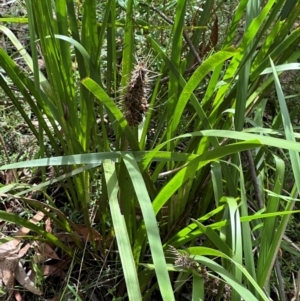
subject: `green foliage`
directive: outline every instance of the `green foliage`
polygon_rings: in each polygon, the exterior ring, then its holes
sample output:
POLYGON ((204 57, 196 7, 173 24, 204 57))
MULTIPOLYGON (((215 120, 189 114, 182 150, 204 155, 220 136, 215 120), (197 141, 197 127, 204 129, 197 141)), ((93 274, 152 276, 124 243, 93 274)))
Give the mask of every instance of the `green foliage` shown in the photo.
MULTIPOLYGON (((69 0, 26 0, 30 38, 30 55, 10 30, 2 25, 0 29, 9 38, 33 73, 33 79, 1 48, 0 63, 7 76, 23 97, 25 103, 21 104, 4 77, 0 76, 0 85, 21 115, 38 142, 40 158, 1 166, 1 170, 29 167, 42 167, 42 181, 38 186, 7 185, 0 188, 2 194, 12 194, 49 217, 59 229, 71 234, 79 250, 86 248, 74 233, 76 225, 47 193, 46 189, 51 184, 62 183, 69 208, 84 215, 80 222, 87 226, 91 238, 91 249, 96 255, 97 249, 91 214, 91 202, 99 226, 103 256, 121 262, 127 291, 117 291, 115 297, 137 300, 148 299, 157 287, 164 301, 174 300, 184 290, 175 281, 187 281, 192 276, 191 300, 203 300, 207 297, 221 300, 224 288, 229 285, 230 300, 268 300, 272 275, 285 230, 292 214, 299 211, 295 206, 300 188, 298 133, 294 130, 283 91, 277 74, 298 69, 299 50, 295 50, 300 41, 299 29, 294 26, 299 14, 300 1, 278 0, 261 1, 242 0, 234 4, 235 8, 222 40, 219 33, 218 19, 227 1, 173 1, 156 5, 130 0, 126 2, 85 0, 81 3, 69 0), (267 94, 275 83, 280 110, 275 122, 266 124, 263 120, 267 94), (129 90, 148 92, 149 110, 144 97, 129 95, 137 104, 130 113, 123 102, 129 90), (35 189, 43 192, 44 202, 22 197, 35 189), (295 182, 292 188, 284 188, 287 167, 291 168, 295 182), (129 116, 147 112, 138 126, 130 126, 129 116), (46 69, 47 77, 39 70, 37 45, 39 45, 46 69), (212 296, 206 288, 216 278, 220 285, 215 285, 216 295, 212 296), (37 129, 25 111, 28 106, 39 122, 37 129), (46 179, 46 166, 53 166, 56 175, 50 180, 46 179), (184 256, 179 250, 170 252, 169 245, 186 251, 184 256), (97 199, 90 193, 98 182, 97 199), (107 243, 113 235, 116 239, 108 250, 107 243), (146 75, 138 88, 136 78, 146 75), (237 42, 238 28, 244 32, 237 42), (207 268, 209 274, 203 274, 200 266, 207 268), (151 80, 151 72, 158 75, 151 80), (50 145, 50 151, 45 145, 46 140, 50 145)), ((57 246, 79 263, 76 252, 61 242, 56 236, 14 214, 0 211, 1 219, 28 228, 48 242, 57 246)), ((71 293, 80 298, 72 285, 67 284, 71 293)))

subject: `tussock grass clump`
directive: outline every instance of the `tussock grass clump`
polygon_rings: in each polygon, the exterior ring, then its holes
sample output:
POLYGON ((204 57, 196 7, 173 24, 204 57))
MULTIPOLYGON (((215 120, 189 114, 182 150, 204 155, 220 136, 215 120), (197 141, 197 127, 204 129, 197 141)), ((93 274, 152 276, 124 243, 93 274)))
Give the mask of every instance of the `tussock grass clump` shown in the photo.
MULTIPOLYGON (((1 225, 6 222, 7 237, 1 237, 0 251, 15 240, 11 254, 21 260, 23 279, 16 279, 15 261, 6 260, 12 267, 10 275, 23 289, 5 283, 7 295, 13 292, 18 300, 23 299, 37 301, 48 299, 71 300, 154 300, 172 301, 179 300, 270 301, 268 294, 273 286, 279 293, 278 300, 297 285, 289 284, 291 274, 298 270, 299 265, 288 262, 288 253, 299 262, 300 252, 282 241, 292 217, 298 221, 298 197, 300 189, 298 129, 294 126, 298 116, 294 107, 287 106, 287 101, 296 93, 282 89, 277 73, 298 70, 300 36, 298 26, 300 1, 261 1, 265 4, 248 5, 251 1, 172 1, 171 5, 156 1, 156 6, 143 4, 138 1, 68 1, 66 5, 58 5, 58 1, 33 1, 26 1, 30 51, 21 43, 11 30, 0 24, 0 30, 14 45, 16 56, 0 48, 0 87, 9 99, 0 106, 0 116, 21 116, 21 122, 15 120, 0 132, 6 140, 2 143, 5 150, 8 134, 17 131, 17 137, 24 135, 17 124, 26 124, 26 134, 33 133, 37 149, 33 161, 19 157, 20 148, 7 153, 2 161, 12 163, 0 166, 1 225), (273 93, 275 110, 271 119, 265 120, 268 96, 274 82, 277 94, 273 93), (9 234, 16 228, 27 228, 26 233, 10 239, 9 234), (27 286, 22 282, 30 271, 34 285, 27 286), (38 62, 43 57, 47 78, 41 71, 38 62), (248 165, 246 170, 242 157, 243 152, 247 152, 248 165), (279 253, 281 248, 286 256, 287 270, 279 253), (143 57, 133 65, 133 53, 143 57), (39 214, 40 220, 30 218, 33 210, 39 214), (111 122, 109 127, 105 118, 107 113, 111 122), (168 245, 175 247, 166 253, 168 245), (141 214, 136 215, 136 208, 140 208, 141 214)), ((0 299, 8 300, 4 290, 0 287, 0 299)), ((285 85, 292 86, 285 74, 285 85)), ((295 291, 290 299, 299 297, 295 291)))
POLYGON ((147 100, 148 86, 148 77, 147 75, 148 71, 145 67, 144 62, 138 62, 133 71, 132 72, 130 80, 127 86, 127 92, 124 97, 124 115, 126 119, 130 126, 134 126, 139 125, 143 121, 143 117, 147 111, 149 107, 147 100))

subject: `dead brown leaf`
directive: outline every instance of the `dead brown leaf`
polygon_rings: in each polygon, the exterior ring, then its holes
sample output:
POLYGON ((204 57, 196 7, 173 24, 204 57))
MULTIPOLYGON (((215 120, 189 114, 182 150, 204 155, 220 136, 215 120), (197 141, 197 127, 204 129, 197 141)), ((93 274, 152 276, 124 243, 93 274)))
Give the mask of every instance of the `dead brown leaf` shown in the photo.
POLYGON ((27 244, 20 250, 18 254, 18 258, 22 258, 23 256, 27 254, 28 251, 31 246, 29 243, 27 244))
MULTIPOLYGON (((90 235, 88 227, 84 226, 85 227, 79 228, 79 231, 78 229, 80 235, 83 236, 84 239, 89 242, 91 241, 90 235)), ((101 236, 99 232, 96 229, 92 228, 92 232, 94 241, 99 241, 101 240, 101 236)))
POLYGON ((6 257, 11 256, 19 251, 20 247, 21 246, 18 246, 20 242, 20 240, 18 240, 14 239, 6 243, 1 244, 0 247, 0 260, 3 259, 8 258, 6 257))
MULTIPOLYGON (((8 290, 9 290, 11 295, 15 283, 15 279, 28 290, 37 295, 41 295, 42 293, 39 289, 35 287, 34 283, 30 280, 22 266, 22 265, 19 261, 27 252, 30 248, 30 244, 26 244, 20 251, 20 244, 22 240, 22 237, 29 233, 30 229, 23 227, 19 229, 15 235, 15 239, 1 245, 0 246, 0 277, 8 290)), ((39 222, 44 216, 43 212, 39 212, 29 221, 35 224, 39 222)))
POLYGON ((56 265, 44 265, 43 275, 46 276, 55 275, 59 277, 63 280, 64 280, 67 275, 66 274, 62 269, 62 265, 54 264, 56 265))
POLYGON ((25 288, 29 291, 37 295, 41 295, 42 293, 35 285, 30 279, 27 275, 22 265, 19 261, 19 259, 16 255, 16 257, 9 257, 5 259, 0 261, 0 277, 8 290, 11 293, 15 283, 15 279, 25 288))
POLYGON ((63 232, 61 233, 57 233, 56 236, 59 240, 65 244, 74 243, 74 241, 71 235, 71 234, 63 232))
POLYGON ((16 269, 15 276, 16 280, 26 289, 34 294, 38 295, 42 295, 42 291, 36 287, 34 282, 29 278, 20 262, 19 262, 16 269))
MULTIPOLYGON (((39 254, 37 253, 36 255, 41 255, 41 258, 44 258, 44 260, 51 259, 55 259, 60 260, 60 259, 56 253, 48 244, 44 243, 38 243, 38 249, 40 253, 39 254)), ((37 261, 40 262, 42 261, 37 261)))
POLYGON ((24 300, 19 291, 14 291, 14 294, 16 301, 24 301, 24 300))
POLYGON ((15 275, 15 271, 18 264, 18 257, 7 257, 7 258, 0 261, 0 277, 3 281, 3 282, 9 291, 11 289, 14 287, 15 275))
POLYGON ((52 219, 48 218, 45 220, 45 228, 46 232, 51 233, 52 233, 52 229, 51 220, 52 219))
MULTIPOLYGON (((81 225, 77 225, 76 229, 74 229, 74 233, 76 233, 79 238, 84 239, 84 240, 89 242, 91 241, 89 233, 88 227, 81 225)), ((57 233, 56 236, 58 239, 64 243, 73 243, 74 241, 72 237, 69 233, 64 233, 57 233)), ((93 237, 94 241, 100 241, 102 238, 100 234, 96 229, 92 228, 93 237)))
POLYGON ((6 185, 16 182, 17 182, 16 175, 16 174, 15 170, 11 169, 9 170, 7 170, 6 173, 6 185))
MULTIPOLYGON (((0 260, 7 257, 12 255, 18 252, 20 248, 19 245, 22 240, 22 237, 29 233, 30 231, 31 230, 25 227, 23 227, 17 231, 14 235, 15 239, 1 245, 0 246, 0 260)), ((30 219, 30 223, 31 222, 35 224, 42 220, 45 214, 39 211, 34 217, 30 219)))
POLYGON ((218 24, 218 18, 216 15, 214 23, 211 29, 211 33, 210 38, 208 42, 204 48, 205 49, 200 49, 201 55, 203 56, 207 54, 211 49, 216 47, 218 40, 219 27, 218 24))

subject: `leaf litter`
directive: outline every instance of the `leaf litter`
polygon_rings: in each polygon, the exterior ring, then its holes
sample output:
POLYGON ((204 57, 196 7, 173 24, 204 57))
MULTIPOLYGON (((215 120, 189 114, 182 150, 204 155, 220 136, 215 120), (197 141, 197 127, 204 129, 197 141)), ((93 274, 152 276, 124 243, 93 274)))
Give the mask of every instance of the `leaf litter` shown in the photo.
MULTIPOLYGON (((35 285, 35 281, 30 278, 31 271, 27 274, 22 264, 20 259, 24 257, 27 253, 30 248, 30 244, 26 244, 22 249, 21 247, 22 237, 23 237, 30 232, 30 229, 23 227, 15 233, 15 238, 7 242, 0 245, 0 279, 5 286, 8 293, 8 300, 11 296, 15 285, 15 279, 26 289, 34 294, 38 295, 42 295, 42 291, 35 285)), ((42 220, 44 217, 43 213, 39 211, 30 221, 35 224, 42 220)))

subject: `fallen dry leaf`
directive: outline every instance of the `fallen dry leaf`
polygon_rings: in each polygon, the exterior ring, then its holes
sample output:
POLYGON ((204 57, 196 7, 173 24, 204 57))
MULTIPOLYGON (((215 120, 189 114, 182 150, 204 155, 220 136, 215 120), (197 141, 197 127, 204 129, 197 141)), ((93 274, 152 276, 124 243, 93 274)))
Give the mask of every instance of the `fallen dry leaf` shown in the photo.
MULTIPOLYGON (((83 227, 78 229, 80 235, 81 234, 84 238, 86 240, 89 242, 91 241, 90 237, 89 230, 87 227, 83 227)), ((92 232, 94 241, 98 241, 101 240, 101 236, 99 232, 96 229, 92 228, 92 232)))
POLYGON ((6 185, 16 182, 17 182, 16 174, 15 170, 11 169, 9 170, 7 170, 6 173, 6 185))
POLYGON ((56 253, 48 244, 44 243, 38 243, 38 247, 39 253, 36 252, 36 254, 39 259, 37 262, 45 261, 46 260, 50 258, 51 259, 55 259, 60 260, 60 259, 56 253), (39 260, 42 259, 44 260, 39 260))
POLYGON ((15 271, 18 264, 18 257, 7 257, 7 258, 0 261, 0 277, 7 288, 9 290, 13 288, 14 287, 15 275, 15 271))
POLYGON ((35 286, 34 282, 32 282, 28 275, 26 273, 21 263, 19 262, 16 268, 15 275, 16 280, 25 288, 34 294, 38 295, 42 295, 42 291, 35 286))
MULTIPOLYGON (((78 238, 86 240, 89 242, 91 241, 88 229, 86 226, 77 225, 76 229, 74 229, 74 234, 77 234, 78 238)), ((71 234, 64 232, 62 233, 57 233, 56 236, 60 241, 66 244, 67 243, 73 243, 74 241, 74 240, 71 235, 71 234)), ((92 230, 94 241, 100 241, 102 238, 100 234, 96 229, 92 228, 92 230)))
MULTIPOLYGON (((20 244, 23 237, 30 232, 30 229, 23 227, 15 233, 15 239, 1 245, 0 246, 0 278, 3 282, 6 287, 9 291, 10 296, 13 292, 12 288, 13 288, 15 283, 15 279, 28 290, 37 295, 41 295, 42 293, 39 289, 35 287, 34 283, 30 280, 18 259, 22 257, 26 254, 30 247, 30 244, 26 244, 20 251, 20 244), (20 252, 17 254, 15 253, 20 252)), ((35 224, 39 222, 44 216, 43 212, 39 212, 29 221, 35 224)))
MULTIPOLYGON (((20 250, 18 246, 22 240, 22 236, 24 236, 30 232, 30 229, 26 228, 27 227, 23 227, 17 231, 14 235, 15 239, 1 245, 0 246, 0 260, 16 253, 20 250)), ((30 222, 36 224, 42 220, 45 214, 39 211, 34 217, 30 219, 30 222)))
POLYGON ((51 220, 52 219, 48 218, 45 220, 45 231, 49 233, 52 233, 52 229, 51 220))
POLYGON ((18 258, 22 258, 27 252, 31 246, 29 243, 27 244, 22 248, 20 250, 18 254, 18 258))
POLYGON ((65 279, 66 275, 66 273, 62 270, 61 265, 54 264, 56 265, 44 265, 43 275, 46 276, 54 275, 59 277, 63 280, 65 279))
POLYGON ((24 301, 24 300, 19 291, 14 291, 14 294, 16 301, 24 301))
POLYGON ((15 279, 25 288, 29 291, 37 295, 41 295, 42 293, 29 278, 24 270, 22 265, 19 261, 19 259, 16 255, 16 257, 9 257, 4 260, 0 260, 0 277, 8 290, 11 292, 14 287, 15 281, 15 279))
POLYGON ((56 233, 56 237, 62 242, 65 244, 72 243, 74 243, 74 241, 71 235, 71 234, 63 232, 59 233, 56 233))
POLYGON ((20 240, 15 239, 5 243, 1 244, 0 247, 0 260, 3 259, 7 258, 7 257, 11 256, 19 251, 20 247, 21 246, 17 246, 20 244, 20 240))

